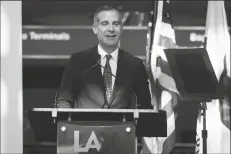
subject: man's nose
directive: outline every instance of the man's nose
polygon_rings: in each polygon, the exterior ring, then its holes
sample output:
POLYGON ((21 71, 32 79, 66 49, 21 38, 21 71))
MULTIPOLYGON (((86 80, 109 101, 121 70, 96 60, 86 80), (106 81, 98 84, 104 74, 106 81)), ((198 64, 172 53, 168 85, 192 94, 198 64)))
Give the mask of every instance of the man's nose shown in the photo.
POLYGON ((108 28, 109 31, 114 31, 114 26, 113 25, 109 25, 108 28))

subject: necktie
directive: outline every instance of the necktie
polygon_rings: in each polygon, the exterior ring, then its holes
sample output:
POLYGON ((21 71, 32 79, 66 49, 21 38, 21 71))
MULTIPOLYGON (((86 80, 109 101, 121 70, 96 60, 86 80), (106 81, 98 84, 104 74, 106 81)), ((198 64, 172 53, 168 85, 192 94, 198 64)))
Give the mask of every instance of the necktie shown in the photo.
POLYGON ((105 96, 107 101, 107 105, 108 103, 109 102, 112 91, 112 75, 111 68, 109 62, 110 58, 111 60, 111 55, 106 55, 106 60, 107 58, 106 64, 105 66, 103 75, 104 79, 105 92, 105 96))

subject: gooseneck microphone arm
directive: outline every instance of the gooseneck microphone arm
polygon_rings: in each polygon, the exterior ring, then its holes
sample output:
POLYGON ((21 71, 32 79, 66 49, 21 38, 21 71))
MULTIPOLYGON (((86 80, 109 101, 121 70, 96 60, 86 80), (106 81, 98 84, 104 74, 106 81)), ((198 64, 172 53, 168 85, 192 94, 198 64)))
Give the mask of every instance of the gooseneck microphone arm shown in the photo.
POLYGON ((57 107, 57 98, 58 92, 56 92, 54 100, 54 102, 53 106, 54 110, 52 111, 53 123, 56 123, 57 111, 55 110, 57 107))
POLYGON ((83 76, 88 73, 88 72, 94 68, 98 65, 102 65, 100 63, 101 56, 99 54, 97 58, 97 63, 96 63, 89 68, 87 69, 83 72, 83 76))
MULTIPOLYGON (((101 63, 101 57, 99 54, 98 56, 97 60, 98 58, 97 62, 98 63, 96 63, 88 69, 84 71, 83 75, 84 75, 90 71, 91 70, 98 65, 100 65, 100 67, 104 68, 105 70, 105 68, 101 63)), ((117 76, 111 73, 112 76, 115 77, 117 76)))

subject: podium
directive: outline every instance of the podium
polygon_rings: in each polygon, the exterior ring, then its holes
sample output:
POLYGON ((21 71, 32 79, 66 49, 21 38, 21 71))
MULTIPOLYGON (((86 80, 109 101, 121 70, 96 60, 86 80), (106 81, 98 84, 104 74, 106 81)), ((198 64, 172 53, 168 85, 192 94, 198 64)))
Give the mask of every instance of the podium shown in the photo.
POLYGON ((157 111, 144 109, 72 109, 50 108, 35 108, 32 110, 27 112, 29 120, 34 131, 36 140, 42 142, 42 141, 51 142, 56 142, 57 150, 57 154, 104 154, 108 153, 113 154, 136 154, 138 145, 137 139, 143 137, 167 137, 167 129, 166 112, 161 110, 157 111))

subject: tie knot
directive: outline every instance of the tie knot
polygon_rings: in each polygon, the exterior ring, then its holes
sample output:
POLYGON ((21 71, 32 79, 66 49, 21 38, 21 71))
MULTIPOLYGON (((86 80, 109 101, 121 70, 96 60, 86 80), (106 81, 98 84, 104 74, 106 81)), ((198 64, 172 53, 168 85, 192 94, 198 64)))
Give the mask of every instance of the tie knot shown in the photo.
POLYGON ((110 60, 112 56, 109 54, 108 55, 107 53, 106 58, 108 62, 110 60))

